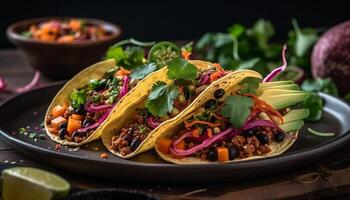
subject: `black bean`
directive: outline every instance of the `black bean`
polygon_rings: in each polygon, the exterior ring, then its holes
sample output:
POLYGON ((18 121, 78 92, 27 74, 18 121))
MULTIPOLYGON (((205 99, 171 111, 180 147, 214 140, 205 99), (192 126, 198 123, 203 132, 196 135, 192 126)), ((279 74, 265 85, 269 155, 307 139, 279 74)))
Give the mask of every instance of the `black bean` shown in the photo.
POLYGON ((211 149, 207 155, 207 159, 210 161, 217 161, 218 159, 218 155, 215 149, 212 149, 212 151, 211 149))
POLYGON ((219 99, 225 94, 225 90, 220 88, 221 89, 217 89, 214 93, 214 97, 217 99, 219 99))
POLYGON ((79 107, 74 110, 74 114, 75 113, 80 115, 85 114, 86 111, 85 110, 84 105, 80 105, 79 107))
POLYGON ((184 95, 186 100, 188 100, 189 99, 191 95, 191 91, 187 88, 189 87, 184 87, 184 95))
POLYGON ((65 135, 69 134, 68 133, 68 132, 65 128, 61 128, 59 131, 59 137, 62 141, 63 140, 65 139, 65 135))
POLYGON ((96 88, 97 92, 98 90, 102 90, 106 87, 107 83, 107 80, 105 79, 103 79, 98 82, 98 87, 96 88))
POLYGON ((245 137, 251 137, 255 135, 256 133, 256 129, 251 129, 244 131, 243 134, 245 137))
POLYGON ((86 133, 88 132, 81 132, 75 131, 74 133, 73 131, 72 138, 74 139, 76 137, 82 137, 86 136, 86 133))
POLYGON ((214 105, 215 105, 216 101, 215 99, 211 99, 207 100, 205 104, 205 108, 209 109, 210 108, 214 105))
POLYGON ((92 124, 93 124, 93 120, 92 120, 88 118, 86 118, 83 122, 83 127, 86 127, 92 124))
POLYGON ((229 159, 232 160, 237 156, 237 151, 233 146, 229 146, 231 147, 228 147, 229 155, 229 159))
POLYGON ((123 139, 123 140, 127 141, 129 145, 132 143, 132 135, 130 134, 128 134, 124 136, 123 139))
POLYGON ((136 138, 134 139, 133 139, 130 145, 130 147, 133 151, 137 149, 141 143, 141 140, 137 138, 136 138))
POLYGON ((67 122, 61 122, 63 123, 59 124, 59 129, 66 129, 67 127, 67 122))
POLYGON ((275 132, 273 139, 274 137, 274 141, 278 142, 278 143, 283 141, 285 138, 285 133, 284 133, 280 131, 279 130, 276 134, 275 132))
POLYGON ((268 144, 269 143, 269 139, 268 136, 262 133, 258 133, 255 135, 257 139, 258 139, 260 143, 264 145, 264 144, 268 144))

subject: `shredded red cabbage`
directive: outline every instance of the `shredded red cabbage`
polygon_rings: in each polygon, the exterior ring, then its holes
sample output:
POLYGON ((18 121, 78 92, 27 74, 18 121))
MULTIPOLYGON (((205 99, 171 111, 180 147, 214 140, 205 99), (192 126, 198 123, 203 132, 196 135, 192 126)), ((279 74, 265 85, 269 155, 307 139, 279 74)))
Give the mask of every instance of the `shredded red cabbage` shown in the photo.
POLYGON ((255 119, 257 120, 248 121, 241 130, 233 129, 234 128, 229 128, 214 136, 210 138, 205 135, 198 137, 200 138, 195 138, 191 137, 191 132, 188 132, 182 135, 181 137, 174 141, 170 149, 170 150, 174 155, 181 156, 185 156, 190 155, 196 152, 209 146, 215 142, 226 138, 231 138, 242 133, 243 131, 262 126, 267 127, 275 128, 279 130, 281 130, 276 124, 268 120, 259 119, 255 119), (176 149, 176 146, 180 141, 184 140, 188 142, 201 142, 202 140, 202 143, 196 146, 189 149, 185 150, 176 149))
POLYGON ((159 120, 155 119, 153 116, 149 116, 146 120, 147 123, 149 127, 153 128, 153 129, 157 128, 160 124, 159 120))
POLYGON ((88 130, 96 128, 102 124, 106 119, 112 110, 114 108, 112 107, 110 108, 103 113, 99 120, 95 123, 88 126, 87 127, 78 129, 78 132, 87 132, 88 130))
POLYGON ((263 79, 263 82, 268 82, 270 81, 280 73, 285 70, 286 66, 287 68, 287 63, 285 55, 286 49, 287 51, 287 47, 288 46, 284 45, 282 51, 282 66, 279 67, 275 69, 270 73, 263 79))
POLYGON ((203 73, 200 78, 199 81, 200 85, 204 85, 210 83, 208 82, 210 77, 209 74, 212 72, 210 71, 206 71, 208 72, 203 73))
POLYGON ((5 91, 7 86, 6 82, 1 76, 0 78, 0 91, 5 91))
POLYGON ((129 77, 128 76, 124 76, 123 80, 123 84, 119 94, 119 99, 120 99, 127 94, 128 90, 129 77))
POLYGON ((107 109, 112 107, 113 106, 112 104, 108 104, 98 105, 91 104, 91 101, 89 101, 85 104, 84 108, 85 106, 85 110, 87 110, 89 112, 99 112, 107 109))
POLYGON ((40 78, 40 72, 38 71, 36 71, 34 76, 31 82, 28 84, 22 87, 16 89, 15 92, 18 93, 22 93, 30 90, 37 86, 39 82, 40 78))
MULTIPOLYGON (((212 137, 205 140, 200 144, 196 146, 189 149, 185 150, 176 149, 176 145, 182 140, 186 137, 180 137, 178 140, 174 141, 174 142, 170 148, 171 153, 178 156, 187 156, 192 154, 200 150, 209 146, 226 135, 233 131, 234 130, 231 126, 231 128, 229 128, 212 137)), ((188 132, 190 133, 186 133, 187 136, 192 133, 188 132)))
POLYGON ((262 119, 255 119, 257 120, 252 120, 247 122, 247 123, 244 124, 243 130, 247 130, 257 127, 268 127, 275 128, 280 130, 280 129, 276 124, 271 121, 262 119))

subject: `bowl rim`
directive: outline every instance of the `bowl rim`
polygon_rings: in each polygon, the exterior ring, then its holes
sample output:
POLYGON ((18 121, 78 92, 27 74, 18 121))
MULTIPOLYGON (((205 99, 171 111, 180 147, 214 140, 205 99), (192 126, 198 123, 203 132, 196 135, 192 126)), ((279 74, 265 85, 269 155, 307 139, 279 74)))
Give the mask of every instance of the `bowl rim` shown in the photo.
POLYGON ((6 33, 9 40, 16 44, 20 42, 22 43, 33 44, 44 45, 55 46, 64 47, 62 46, 68 47, 87 46, 91 46, 111 42, 119 38, 122 34, 122 30, 120 26, 113 23, 98 19, 94 18, 82 17, 60 16, 49 16, 51 17, 46 17, 34 18, 17 21, 11 24, 7 28, 6 33), (68 19, 75 19, 82 19, 89 23, 106 27, 106 25, 111 32, 111 34, 106 37, 102 39, 96 40, 89 40, 80 42, 66 43, 59 43, 55 41, 51 42, 38 40, 37 39, 22 37, 17 31, 16 33, 16 28, 20 26, 30 26, 31 24, 35 24, 46 21, 55 19, 59 20, 68 19))

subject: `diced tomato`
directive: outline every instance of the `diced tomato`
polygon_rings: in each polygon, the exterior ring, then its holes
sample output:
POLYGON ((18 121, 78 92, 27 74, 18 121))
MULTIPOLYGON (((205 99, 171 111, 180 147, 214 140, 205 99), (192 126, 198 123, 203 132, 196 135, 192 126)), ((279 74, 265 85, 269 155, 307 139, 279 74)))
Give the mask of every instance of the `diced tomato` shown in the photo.
POLYGON ((198 127, 196 128, 192 131, 192 136, 198 138, 200 135, 201 128, 198 127))
POLYGON ((73 119, 82 121, 84 118, 84 116, 82 115, 76 114, 72 114, 72 116, 71 116, 73 119))
POLYGON ((213 132, 211 128, 207 128, 207 135, 210 139, 213 135, 213 132))
POLYGON ((58 135, 59 132, 58 129, 51 127, 48 128, 48 129, 51 134, 58 135))
POLYGON ((67 132, 68 132, 70 136, 76 131, 81 128, 81 121, 79 120, 73 119, 75 118, 70 117, 68 120, 67 128, 67 132))
POLYGON ((63 116, 65 112, 66 108, 65 106, 58 105, 54 107, 52 111, 52 116, 56 118, 56 117, 63 116))
POLYGON ((217 148, 218 160, 220 162, 225 162, 229 160, 229 155, 228 148, 224 147, 219 147, 217 148))
POLYGON ((60 124, 68 121, 67 120, 67 119, 61 116, 59 116, 57 117, 50 121, 52 122, 50 123, 52 128, 58 129, 60 124))
POLYGON ((123 68, 122 66, 116 73, 117 76, 126 76, 132 73, 130 72, 132 71, 123 68))
POLYGON ((170 146, 172 142, 172 140, 168 138, 160 138, 159 140, 158 138, 157 145, 157 149, 161 152, 165 154, 169 154, 170 152, 170 146))

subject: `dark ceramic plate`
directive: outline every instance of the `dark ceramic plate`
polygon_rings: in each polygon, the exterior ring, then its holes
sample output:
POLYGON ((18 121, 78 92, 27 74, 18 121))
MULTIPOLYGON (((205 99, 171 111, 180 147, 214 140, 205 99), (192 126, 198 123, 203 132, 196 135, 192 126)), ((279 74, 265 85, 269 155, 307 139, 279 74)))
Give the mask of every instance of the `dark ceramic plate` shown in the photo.
POLYGON ((55 148, 56 144, 46 137, 42 138, 33 138, 34 134, 30 132, 45 133, 41 130, 36 130, 43 120, 46 109, 56 93, 62 86, 62 84, 57 84, 51 86, 35 90, 31 92, 20 95, 4 103, 0 108, 0 126, 1 138, 12 145, 20 151, 36 159, 58 168, 87 175, 95 176, 117 180, 124 180, 134 182, 162 182, 175 183, 212 182, 239 179, 258 176, 282 171, 311 162, 323 155, 335 150, 350 141, 350 124, 348 120, 350 119, 350 109, 349 105, 338 99, 324 94, 321 94, 325 101, 324 114, 320 122, 315 123, 306 123, 302 130, 299 138, 293 146, 283 155, 271 158, 227 164, 189 165, 183 166, 165 163, 158 158, 154 151, 152 151, 142 154, 131 160, 124 160, 110 154, 105 149, 100 141, 96 141, 78 149, 62 147, 59 152, 55 148), (320 131, 329 131, 337 133, 334 137, 318 137, 307 133, 306 128, 310 127, 320 131), (28 135, 18 133, 18 128, 30 126, 28 135), (100 153, 107 152, 109 157, 105 159, 100 158, 100 153))

